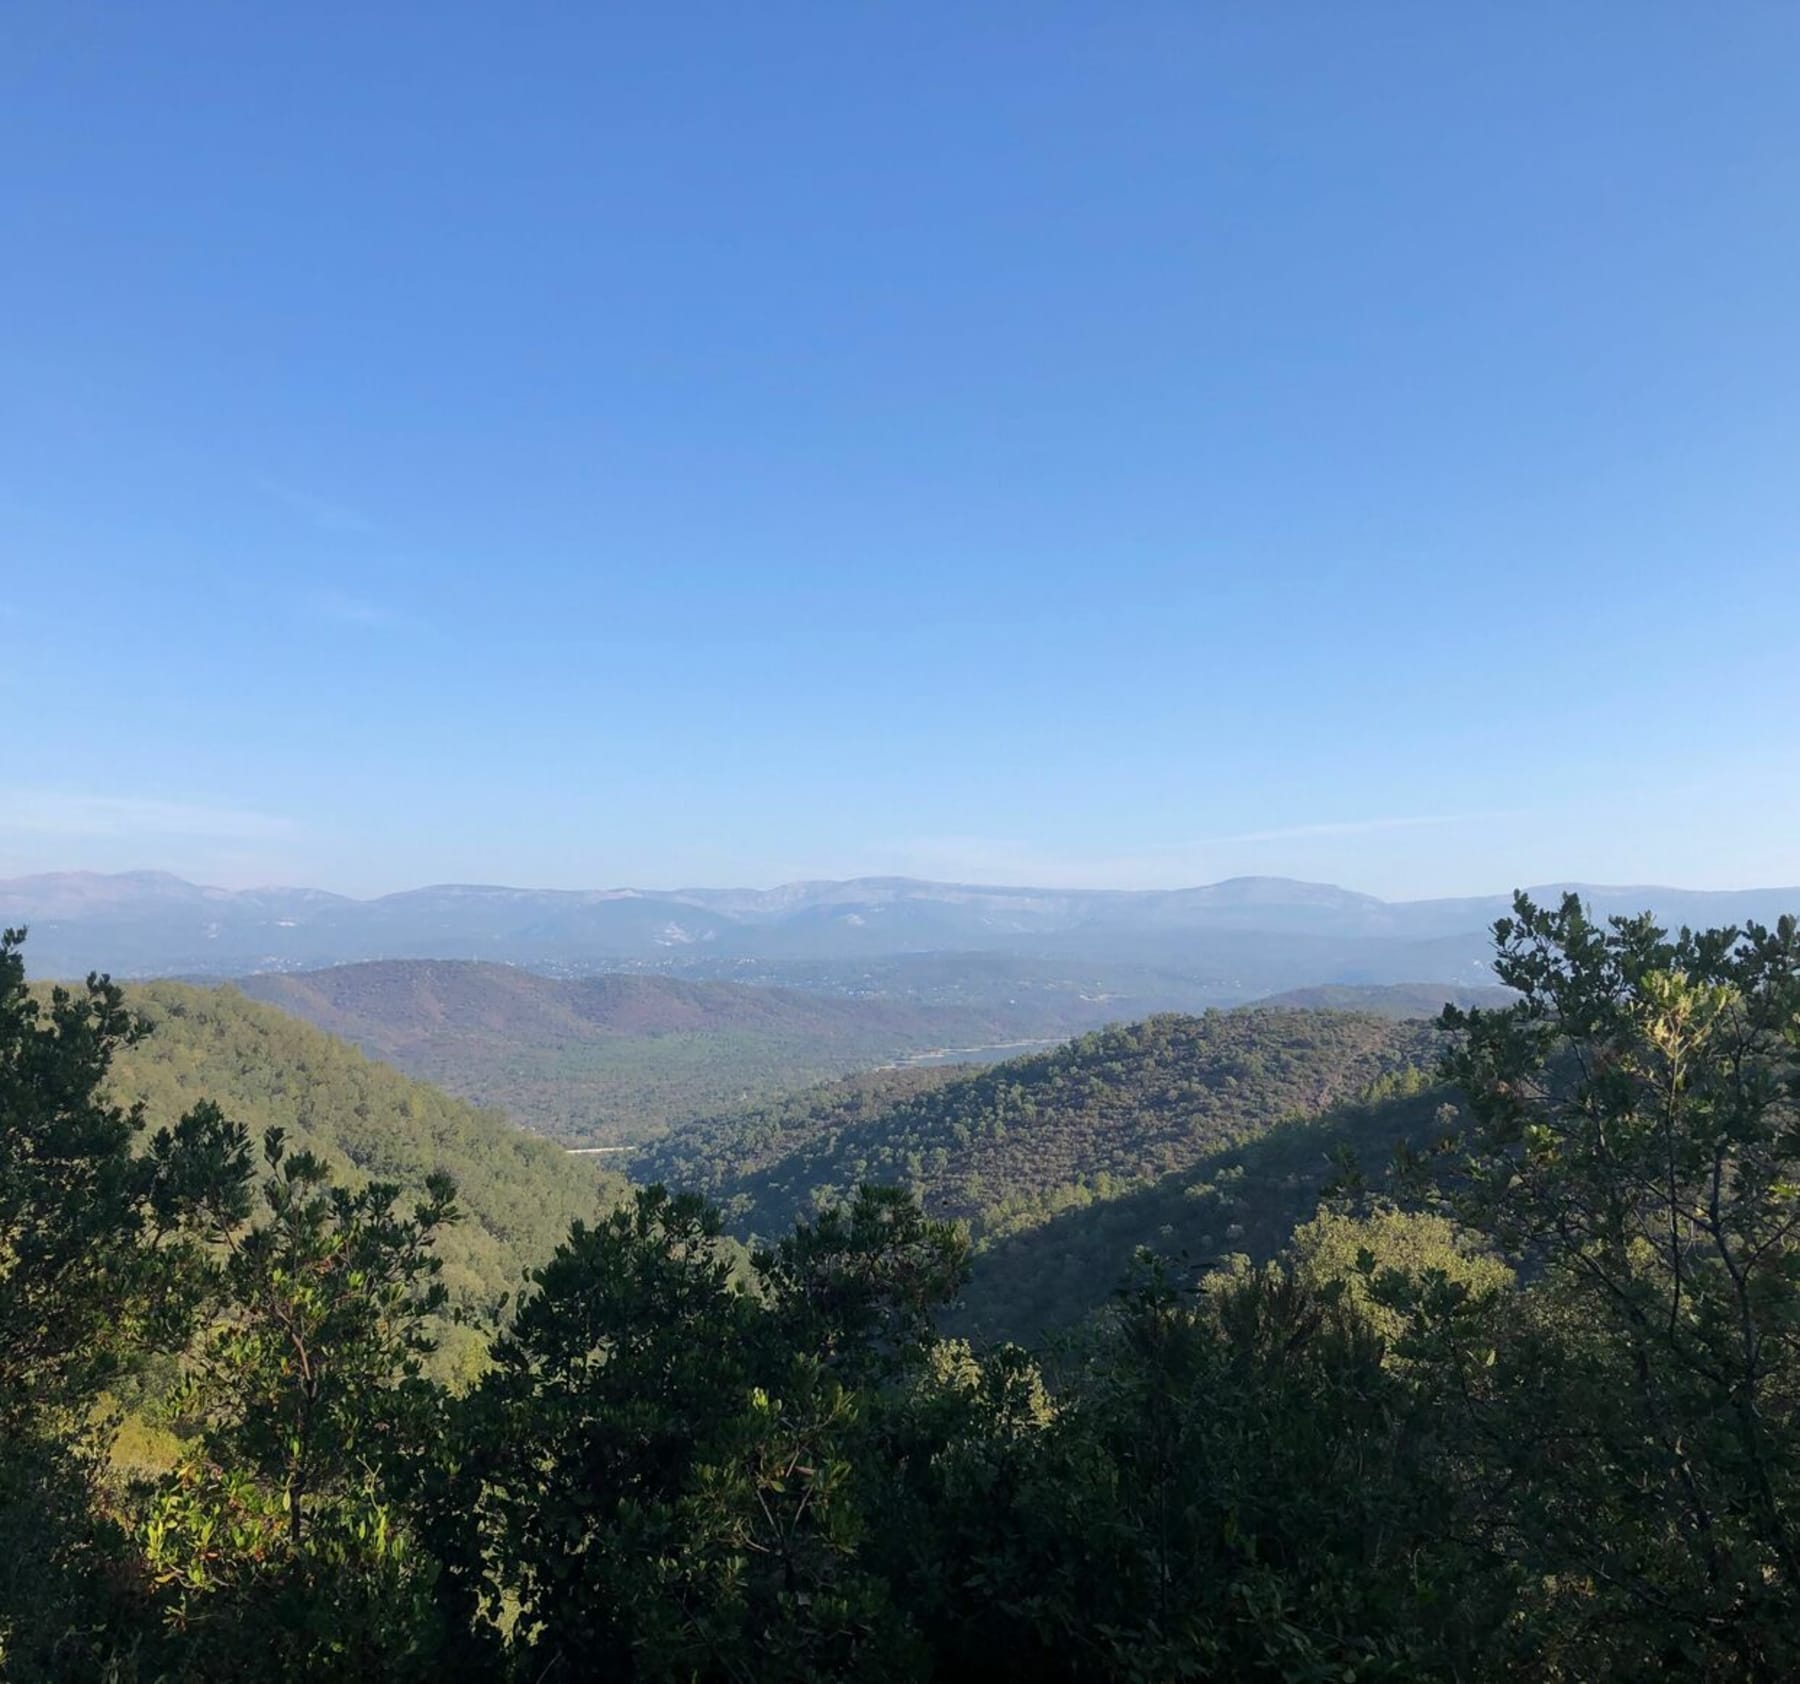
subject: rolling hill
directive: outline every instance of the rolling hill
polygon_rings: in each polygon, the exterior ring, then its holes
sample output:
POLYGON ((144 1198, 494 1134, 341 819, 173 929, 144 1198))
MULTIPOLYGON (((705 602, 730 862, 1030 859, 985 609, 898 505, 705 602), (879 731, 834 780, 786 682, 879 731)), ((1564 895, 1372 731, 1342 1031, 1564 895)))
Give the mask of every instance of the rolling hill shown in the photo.
POLYGON ((366 1057, 361 1051, 277 1009, 234 991, 162 982, 127 987, 127 1002, 154 1026, 149 1037, 116 1056, 109 1084, 118 1099, 145 1101, 151 1127, 172 1122, 200 1099, 211 1099, 258 1135, 273 1125, 282 1126, 294 1148, 315 1151, 345 1180, 386 1179, 420 1192, 427 1174, 442 1169, 456 1178, 465 1219, 437 1242, 453 1304, 485 1314, 518 1286, 524 1270, 546 1259, 574 1217, 588 1217, 621 1195, 621 1179, 487 1112, 366 1057))
POLYGON ((1310 1219, 1340 1172, 1339 1154, 1347 1152, 1376 1188, 1400 1143, 1421 1144, 1444 1129, 1443 1107, 1455 1104, 1452 1092, 1428 1083, 1415 1092, 1373 1090, 1206 1151, 1185 1167, 1139 1187, 1065 1209, 1041 1224, 1000 1235, 977 1251, 965 1296, 950 1321, 954 1331, 982 1342, 1005 1340, 1029 1342, 1074 1326, 1108 1304, 1140 1249, 1150 1250, 1189 1283, 1237 1254, 1261 1262, 1280 1252, 1298 1225, 1310 1219))
POLYGON ((868 1066, 935 1049, 1011 1041, 1090 1023, 1103 1007, 1063 1001, 1044 1010, 925 1004, 889 997, 858 997, 656 975, 611 974, 579 979, 552 978, 514 967, 470 961, 386 961, 304 973, 249 976, 238 985, 245 993, 343 1037, 406 1070, 481 1104, 496 1106, 535 1130, 569 1141, 615 1144, 648 1136, 699 1113, 748 1102, 868 1066))
POLYGON ((698 1188, 721 1202, 741 1235, 776 1235, 823 1197, 841 1196, 862 1181, 903 1183, 915 1189, 931 1213, 965 1220, 980 1246, 1046 1222, 1061 1211, 1112 1200, 1298 1119, 1398 1086, 1418 1088, 1435 1047, 1435 1032, 1426 1024, 1373 1015, 1253 1009, 1188 1016, 1169 1015, 1091 1033, 1055 1050, 972 1072, 913 1072, 843 1083, 775 1105, 697 1123, 638 1156, 633 1175, 698 1188))
POLYGON ((1463 1007, 1494 1008, 1517 998, 1509 990, 1498 987, 1457 987, 1449 985, 1420 983, 1371 986, 1327 985, 1291 990, 1262 998, 1253 1004, 1262 1009, 1365 1012, 1398 1019, 1427 1019, 1436 1017, 1447 1003, 1463 1007))

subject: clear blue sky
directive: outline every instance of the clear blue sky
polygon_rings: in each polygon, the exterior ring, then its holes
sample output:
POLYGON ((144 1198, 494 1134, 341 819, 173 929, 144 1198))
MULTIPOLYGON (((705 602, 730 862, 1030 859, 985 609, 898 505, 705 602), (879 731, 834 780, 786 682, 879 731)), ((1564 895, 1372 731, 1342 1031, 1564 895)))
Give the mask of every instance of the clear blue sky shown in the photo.
POLYGON ((1491 889, 1560 876, 1727 886, 1800 877, 1800 7, 1757 0, 1500 5, 1095 1, 1087 4, 213 5, 14 3, 0 21, 0 695, 0 871, 156 866, 231 885, 300 880, 363 894, 435 880, 664 885, 874 872, 1138 886, 1288 872, 1396 896, 1491 889))

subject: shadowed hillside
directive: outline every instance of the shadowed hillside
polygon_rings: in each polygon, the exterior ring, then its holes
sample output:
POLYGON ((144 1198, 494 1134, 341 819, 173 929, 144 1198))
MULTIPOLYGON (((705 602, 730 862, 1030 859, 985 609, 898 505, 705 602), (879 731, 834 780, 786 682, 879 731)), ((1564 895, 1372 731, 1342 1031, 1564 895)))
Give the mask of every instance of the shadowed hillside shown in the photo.
POLYGON ((703 1192, 711 1199, 730 1200, 732 1188, 746 1179, 833 1140, 844 1130, 863 1123, 884 1124, 911 1103, 948 1086, 961 1090, 971 1077, 967 1066, 947 1064, 864 1071, 755 1104, 699 1118, 647 1146, 630 1159, 636 1178, 703 1192))
MULTIPOLYGON (((1400 1142, 1417 1144, 1446 1126, 1441 1110, 1453 1097, 1445 1088, 1430 1086, 1338 1106, 1321 1115, 1288 1119, 1260 1134, 1207 1152, 1185 1168, 1118 1196, 1070 1209, 1033 1228, 999 1237, 978 1253, 963 1301, 951 1321, 956 1330, 977 1340, 1032 1340, 1072 1327, 1108 1303, 1141 1247, 1169 1260, 1179 1275, 1190 1281, 1237 1253, 1258 1262, 1277 1255, 1298 1226, 1315 1215, 1322 1195, 1341 1172, 1345 1152, 1376 1183, 1400 1142)), ((1413 1086, 1405 1076, 1393 1086, 1413 1086)))

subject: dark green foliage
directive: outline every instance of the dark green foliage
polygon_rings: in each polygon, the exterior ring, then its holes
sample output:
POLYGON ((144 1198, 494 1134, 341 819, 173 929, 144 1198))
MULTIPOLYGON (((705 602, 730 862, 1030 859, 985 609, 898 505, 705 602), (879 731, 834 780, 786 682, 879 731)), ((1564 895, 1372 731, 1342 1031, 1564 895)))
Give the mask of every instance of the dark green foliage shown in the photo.
POLYGON ((772 1250, 758 1252, 753 1261, 764 1294, 773 1305, 787 1341, 843 1372, 883 1372, 911 1360, 933 1340, 935 1312, 953 1298, 968 1274, 967 1244, 950 1225, 925 1219, 914 1200, 893 1188, 863 1187, 848 1205, 825 1208, 812 1222, 802 1222, 772 1250))
POLYGON ((406 1464, 427 1450, 441 1402, 420 1374, 433 1345, 424 1328, 446 1303, 432 1241, 458 1219, 452 1183, 436 1174, 410 1215, 399 1214, 395 1186, 374 1182, 355 1193, 331 1185, 323 1163, 306 1153, 288 1154, 278 1129, 266 1136, 262 1221, 223 1229, 219 1317, 201 1341, 175 1413, 193 1436, 192 1449, 153 1494, 145 1523, 145 1561, 159 1589, 175 1666, 186 1676, 221 1676, 254 1654, 266 1678, 430 1676, 440 1633, 433 1619, 432 1564, 415 1546, 394 1493, 406 1486, 406 1464))
POLYGON ((984 1483, 952 1549, 967 1551, 959 1642, 976 1644, 986 1676, 1041 1679, 1238 1679, 1397 1678, 1452 1674, 1493 1612, 1446 1535, 1443 1490, 1428 1443, 1410 1430, 1407 1387, 1384 1366, 1382 1343, 1337 1296, 1317 1293, 1287 1271, 1259 1272, 1190 1301, 1150 1269, 1129 1294, 1068 1387, 1057 1415, 1005 1456, 1001 1478, 984 1483))
POLYGON ((139 1353, 182 1346, 217 1284, 204 1237, 246 1211, 247 1137, 210 1106, 200 1105, 135 1152, 145 1115, 106 1101, 100 1090, 113 1054, 144 1033, 118 990, 102 978, 37 999, 25 987, 19 932, 0 936, 0 1659, 9 1677, 53 1677, 88 1663, 110 1641, 128 1601, 122 1532, 98 1500, 108 1423, 97 1413, 106 1388, 139 1353))
POLYGON ((26 992, 16 932, 0 937, 0 1112, 7 1120, 0 1152, 0 1423, 16 1434, 41 1412, 78 1407, 95 1397, 116 1371, 120 1353, 143 1340, 179 1342, 193 1298, 190 1227, 220 1205, 235 1215, 248 1139, 205 1102, 160 1131, 142 1156, 133 1152, 146 1112, 107 1102, 100 1090, 114 1052, 140 1039, 146 1030, 111 983, 93 979, 81 992, 57 987, 43 1003, 26 992))
MULTIPOLYGON (((380 1180, 336 1186, 322 1161, 271 1141, 260 1216, 246 1223, 244 1127, 204 1105, 136 1153, 138 1118, 97 1098, 112 1050, 137 1031, 104 983, 38 1008, 18 982, 3 990, 0 1310, 24 1336, 4 1378, 13 1433, 0 1446, 0 1538, 29 1560, 0 1560, 0 1639, 9 1676, 45 1677, 743 1681, 1157 1681, 1787 1679, 1800 1674, 1800 934, 1793 925, 1668 938, 1640 920, 1597 929, 1573 901, 1552 912, 1522 902, 1496 934, 1513 1005, 1447 1014, 1446 1088, 1421 1072, 1422 1030, 1296 1013, 1150 1023, 978 1082, 916 1083, 880 1112, 915 1131, 955 1126, 954 1095, 1012 1119, 973 1155, 1013 1164, 1012 1121, 1058 1155, 1194 1153, 1165 1180, 992 1244, 976 1266, 1049 1270, 1058 1249, 1098 1269, 1134 1231, 1197 1242, 1185 1268, 1140 1255, 1127 1285, 1044 1365, 1014 1345, 979 1352, 936 1331, 970 1276, 969 1241, 902 1190, 861 1186, 744 1260, 703 1198, 651 1188, 568 1234, 533 1278, 477 1385, 454 1394, 424 1367, 445 1296, 436 1247, 454 1215, 449 1184, 432 1177, 409 1214, 380 1180), (156 1346, 183 1350, 175 1414, 189 1436, 176 1472, 130 1494, 99 1481, 91 1409, 101 1385, 156 1346), (1257 1127, 1255 1083, 1311 1120, 1257 1127), (61 1214, 87 1243, 63 1248, 61 1214)), ((853 1104, 849 1090, 777 1115, 822 1163, 843 1150, 823 1119, 853 1104)))
POLYGON ((1572 895, 1553 911, 1519 898, 1514 917, 1497 925, 1499 976, 1524 996, 1511 1011, 1445 1013, 1460 1042, 1449 1066, 1478 1119, 1458 1214, 1534 1262, 1542 1284, 1509 1304, 1500 1330, 1465 1326, 1457 1303, 1397 1295, 1419 1318, 1419 1351, 1456 1380, 1447 1390, 1505 1477, 1500 1524, 1514 1552, 1546 1581, 1580 1590, 1550 1599, 1544 1625, 1574 1666, 1774 1679, 1800 1674, 1800 934, 1794 923, 1666 937, 1645 918, 1595 926, 1572 895))
POLYGON ((866 1443, 866 1397, 853 1386, 918 1365, 931 1344, 929 1313, 961 1278, 962 1248, 951 1229, 925 1222, 907 1202, 872 1190, 757 1260, 758 1293, 737 1292, 719 1246, 718 1216, 695 1197, 651 1189, 598 1225, 575 1227, 496 1348, 497 1366, 469 1404, 499 1568, 487 1602, 516 1596, 534 1672, 553 1665, 576 1677, 610 1669, 645 1678, 909 1677, 914 1645, 882 1582, 863 1558, 866 1530, 853 1464, 866 1443))

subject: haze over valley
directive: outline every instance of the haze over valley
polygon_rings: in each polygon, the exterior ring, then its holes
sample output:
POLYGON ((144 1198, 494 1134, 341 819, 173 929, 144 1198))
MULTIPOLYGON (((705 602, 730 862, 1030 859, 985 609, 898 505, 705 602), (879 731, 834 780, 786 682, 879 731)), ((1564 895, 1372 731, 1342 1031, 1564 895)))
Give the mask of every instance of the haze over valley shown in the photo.
MULTIPOLYGON (((1259 877, 1176 891, 1078 891, 872 879, 790 884, 770 890, 536 891, 484 886, 439 886, 363 901, 302 888, 228 892, 147 872, 50 874, 0 883, 0 923, 30 926, 33 955, 49 973, 221 979, 406 1071, 566 1145, 634 1147, 693 1122, 877 1067, 1000 1061, 1102 1026, 1259 1001, 1405 1017, 1431 1017, 1445 1001, 1494 997, 1489 925, 1511 905, 1508 895, 1396 903, 1326 885, 1259 877)), ((1800 892, 1582 888, 1596 914, 1651 910, 1671 925, 1773 917, 1800 892)))
POLYGON ((0 1681, 21 1684, 1753 1684, 1800 1680, 1800 5, 1603 0, 1562 7, 1321 0, 565 6, 9 0, 0 21, 0 1369, 0 1681))

